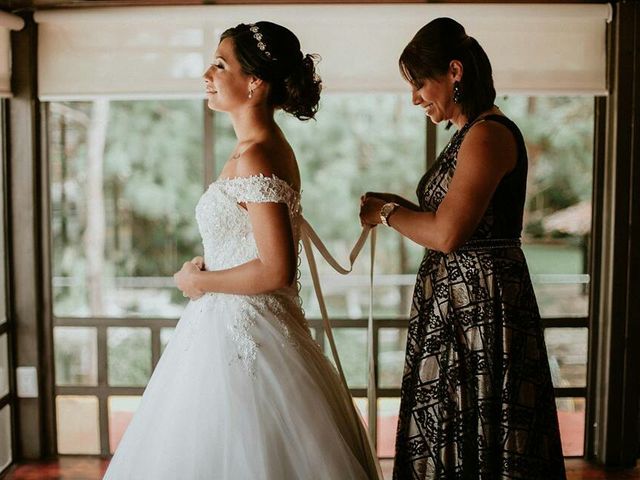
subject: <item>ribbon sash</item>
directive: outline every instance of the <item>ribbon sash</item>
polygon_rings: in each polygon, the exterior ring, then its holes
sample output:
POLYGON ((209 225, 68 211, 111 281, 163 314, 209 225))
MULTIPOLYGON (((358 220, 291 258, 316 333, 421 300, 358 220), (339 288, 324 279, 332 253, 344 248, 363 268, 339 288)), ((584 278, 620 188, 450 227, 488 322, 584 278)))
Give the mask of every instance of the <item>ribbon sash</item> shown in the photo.
MULTIPOLYGON (((309 265, 312 279, 322 318, 324 330, 329 342, 333 358, 345 389, 350 392, 339 357, 320 283, 319 275, 313 252, 312 243, 332 268, 342 275, 347 275, 352 271, 354 263, 366 242, 367 238, 371 235, 370 255, 370 284, 368 330, 367 340, 368 352, 368 380, 367 389, 369 405, 376 401, 376 381, 373 343, 374 339, 373 332, 373 282, 376 240, 376 230, 370 226, 365 226, 351 251, 349 258, 349 266, 345 268, 333 257, 312 227, 303 217, 301 223, 301 237, 309 265)), ((369 433, 375 432, 375 427, 369 420, 369 433)))

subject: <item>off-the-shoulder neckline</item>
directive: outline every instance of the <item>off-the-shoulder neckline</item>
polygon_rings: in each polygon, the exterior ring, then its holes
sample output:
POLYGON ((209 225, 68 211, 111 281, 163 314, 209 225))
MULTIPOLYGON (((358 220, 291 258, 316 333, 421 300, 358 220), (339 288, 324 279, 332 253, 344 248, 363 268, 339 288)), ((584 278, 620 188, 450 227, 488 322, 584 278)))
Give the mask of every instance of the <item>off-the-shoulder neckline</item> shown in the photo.
POLYGON ((262 179, 273 180, 279 182, 287 187, 291 191, 297 195, 301 195, 301 192, 295 189, 290 183, 274 174, 272 174, 269 176, 268 176, 261 173, 247 176, 241 176, 218 178, 212 183, 226 183, 240 181, 249 180, 258 178, 262 179))

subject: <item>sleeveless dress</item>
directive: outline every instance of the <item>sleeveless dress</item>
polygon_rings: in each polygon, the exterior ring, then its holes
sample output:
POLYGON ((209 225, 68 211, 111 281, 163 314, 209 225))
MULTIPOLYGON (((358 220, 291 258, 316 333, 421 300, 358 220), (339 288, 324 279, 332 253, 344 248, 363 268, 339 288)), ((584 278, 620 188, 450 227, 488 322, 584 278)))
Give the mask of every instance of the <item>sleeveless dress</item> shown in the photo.
POLYGON ((554 395, 539 312, 525 258, 520 246, 527 173, 527 154, 521 133, 512 121, 500 115, 491 115, 466 125, 454 135, 433 166, 419 182, 417 193, 422 211, 436 211, 447 192, 455 171, 459 148, 471 126, 480 121, 497 121, 511 130, 518 144, 517 166, 501 180, 485 213, 471 239, 457 250, 448 254, 432 250, 426 252, 417 276, 409 324, 405 366, 403 377, 393 479, 397 480, 420 479, 565 479, 565 474, 554 395))
MULTIPOLYGON (((378 479, 377 462, 361 420, 355 412, 353 402, 335 370, 312 337, 302 310, 296 284, 268 294, 244 295, 209 293, 188 303, 143 395, 140 406, 121 441, 104 477, 109 480, 215 480, 295 480, 378 479)), ((300 238, 302 216, 299 193, 278 177, 258 176, 216 180, 202 196, 196 208, 196 217, 203 242, 205 265, 208 270, 227 269, 254 259, 258 254, 248 215, 238 202, 279 202, 287 205, 297 245, 300 238)))

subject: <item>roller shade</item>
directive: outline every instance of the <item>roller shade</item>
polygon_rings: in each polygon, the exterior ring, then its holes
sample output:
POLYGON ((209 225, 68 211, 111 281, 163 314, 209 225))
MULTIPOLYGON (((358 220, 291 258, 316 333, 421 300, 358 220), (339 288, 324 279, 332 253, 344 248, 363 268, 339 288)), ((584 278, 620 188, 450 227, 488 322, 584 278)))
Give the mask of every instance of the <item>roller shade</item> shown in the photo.
POLYGON ((6 98, 11 96, 11 53, 10 30, 19 30, 24 26, 24 22, 20 17, 0 11, 0 98, 6 98))
POLYGON ((323 57, 318 69, 327 91, 406 91, 408 87, 398 73, 397 60, 403 48, 419 28, 435 17, 448 16, 459 21, 485 48, 492 63, 496 87, 499 92, 544 95, 569 94, 606 95, 606 25, 611 15, 611 5, 547 4, 494 4, 488 5, 446 4, 308 5, 223 5, 176 7, 143 7, 40 11, 34 16, 39 25, 39 91, 42 99, 81 98, 102 95, 124 98, 187 96, 202 96, 201 74, 211 59, 221 31, 242 22, 269 20, 287 26, 299 36, 304 52, 318 53, 323 57))

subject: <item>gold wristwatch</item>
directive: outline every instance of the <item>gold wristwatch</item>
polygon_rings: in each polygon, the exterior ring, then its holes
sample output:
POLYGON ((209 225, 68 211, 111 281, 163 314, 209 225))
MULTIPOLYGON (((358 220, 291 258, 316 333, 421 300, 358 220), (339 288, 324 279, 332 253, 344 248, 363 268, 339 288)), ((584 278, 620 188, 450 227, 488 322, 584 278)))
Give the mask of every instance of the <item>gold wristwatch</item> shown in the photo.
POLYGON ((380 217, 381 223, 389 227, 388 220, 390 216, 400 205, 394 202, 388 202, 390 203, 385 203, 382 207, 380 211, 380 217))

